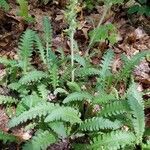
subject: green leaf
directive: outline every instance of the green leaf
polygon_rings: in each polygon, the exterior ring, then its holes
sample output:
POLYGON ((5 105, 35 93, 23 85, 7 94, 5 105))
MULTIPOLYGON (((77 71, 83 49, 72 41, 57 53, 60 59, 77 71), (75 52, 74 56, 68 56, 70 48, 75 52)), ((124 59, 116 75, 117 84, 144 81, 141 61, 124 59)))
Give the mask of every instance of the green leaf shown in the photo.
POLYGON ((114 52, 112 50, 108 50, 104 55, 102 59, 101 66, 100 64, 101 68, 100 73, 100 78, 106 79, 105 78, 107 75, 108 77, 109 71, 111 68, 109 67, 113 64, 112 63, 114 56, 114 52))
POLYGON ((85 100, 90 102, 92 100, 93 96, 90 94, 86 92, 75 92, 70 94, 64 99, 63 103, 76 102, 85 100))
POLYGON ((145 122, 144 107, 142 96, 142 94, 138 91, 137 90, 137 86, 134 84, 132 84, 128 90, 127 95, 128 102, 131 110, 131 112, 133 116, 131 122, 132 120, 133 127, 136 135, 137 141, 135 142, 140 143, 142 142, 142 138, 145 130, 145 122))
POLYGON ((95 44, 94 43, 103 41, 107 39, 109 39, 110 41, 110 43, 115 43, 116 41, 116 39, 112 38, 112 36, 115 37, 117 36, 115 35, 117 35, 115 26, 112 24, 108 24, 104 25, 99 26, 101 27, 96 28, 89 33, 91 41, 92 40, 94 41, 91 43, 95 44), (93 38, 94 36, 94 40, 93 38), (110 40, 112 39, 112 41, 110 40))
POLYGON ((80 123, 81 121, 80 119, 80 115, 78 111, 73 108, 69 107, 61 107, 59 108, 54 110, 45 118, 45 122, 57 121, 61 121, 70 122, 72 124, 76 123, 80 123))
POLYGON ((80 92, 81 90, 81 89, 78 83, 76 82, 67 82, 67 85, 71 91, 76 92, 80 92))
POLYGON ((137 66, 140 62, 146 55, 150 53, 150 52, 148 49, 147 51, 143 51, 136 54, 129 59, 127 60, 129 61, 126 61, 122 69, 121 70, 119 75, 118 78, 120 80, 124 79, 124 80, 131 76, 131 74, 135 66, 137 66))
POLYGON ((15 136, 4 132, 0 130, 0 141, 3 141, 3 143, 10 142, 16 142, 17 140, 15 136))
POLYGON ((100 71, 99 70, 95 68, 84 67, 82 68, 76 69, 75 72, 75 76, 80 77, 86 77, 90 76, 99 75, 100 71))
POLYGON ((134 5, 132 6, 128 9, 128 13, 131 14, 138 12, 140 7, 139 5, 134 5))
POLYGON ((130 110, 128 104, 126 100, 119 100, 121 101, 116 101, 109 103, 103 107, 101 111, 99 113, 100 116, 106 116, 104 117, 111 116, 121 114, 126 113, 124 112, 129 112, 130 110))
POLYGON ((6 11, 8 11, 10 7, 9 6, 9 5, 6 0, 0 0, 0 7, 1 7, 6 11))
POLYGON ((54 135, 50 133, 50 132, 46 130, 47 131, 42 131, 36 132, 38 133, 34 136, 33 137, 31 140, 32 141, 28 141, 23 147, 23 150, 46 150, 49 145, 55 143, 57 141, 54 135))
POLYGON ((91 141, 91 145, 90 149, 93 150, 103 149, 106 150, 115 150, 125 147, 127 145, 132 145, 135 140, 135 137, 133 133, 125 131, 113 131, 110 133, 97 136, 99 137, 94 137, 92 143, 91 141))
POLYGON ((29 120, 32 120, 37 117, 45 116, 54 109, 58 107, 59 106, 55 106, 54 104, 46 102, 40 102, 42 103, 38 103, 35 107, 33 107, 27 111, 26 111, 22 113, 18 116, 13 118, 10 120, 8 125, 9 127, 10 128, 14 127, 20 124, 29 120))
POLYGON ((49 123, 49 127, 61 138, 67 138, 67 128, 64 124, 63 122, 57 122, 59 121, 55 122, 51 122, 49 123))
POLYGON ((3 64, 5 66, 9 66, 13 67, 17 65, 17 62, 14 60, 7 59, 6 57, 0 57, 0 64, 3 64))
POLYGON ((32 82, 36 82, 35 83, 39 81, 44 78, 47 78, 48 77, 47 73, 46 73, 42 71, 32 70, 34 71, 29 72, 29 73, 24 75, 19 81, 19 83, 20 83, 24 85, 31 84, 32 82))
POLYGON ((29 29, 25 31, 21 37, 19 45, 19 55, 18 53, 20 60, 20 64, 25 74, 27 71, 29 66, 31 65, 30 62, 33 49, 34 38, 35 36, 35 32, 29 29))
POLYGON ((78 62, 81 66, 85 67, 86 66, 86 62, 84 58, 81 56, 76 54, 74 57, 74 61, 78 62))
POLYGON ((114 121, 114 122, 108 119, 107 119, 100 117, 93 117, 95 118, 87 119, 83 122, 80 124, 79 129, 83 131, 99 131, 101 129, 115 129, 113 130, 120 128, 122 126, 121 122, 117 121, 118 120, 114 121))
POLYGON ((10 96, 8 96, 0 95, 0 104, 15 104, 19 101, 18 100, 10 96))

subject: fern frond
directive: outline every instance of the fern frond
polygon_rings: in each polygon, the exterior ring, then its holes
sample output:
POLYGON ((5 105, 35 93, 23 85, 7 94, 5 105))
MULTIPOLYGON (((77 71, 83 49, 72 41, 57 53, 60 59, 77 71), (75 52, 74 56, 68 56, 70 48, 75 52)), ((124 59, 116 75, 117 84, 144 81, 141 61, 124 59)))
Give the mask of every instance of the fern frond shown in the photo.
POLYGON ((46 102, 42 102, 44 103, 38 103, 38 105, 37 105, 34 107, 33 107, 27 111, 26 111, 22 113, 18 116, 13 118, 9 121, 9 128, 15 127, 16 126, 22 123, 28 121, 26 120, 31 120, 37 117, 45 116, 46 115, 54 109, 57 107, 54 105, 54 104, 46 102))
POLYGON ((80 77, 86 77, 90 76, 99 75, 100 73, 100 71, 99 70, 95 68, 90 68, 84 67, 82 68, 76 69, 75 72, 75 76, 80 77))
POLYGON ((74 82, 67 82, 67 85, 72 92, 81 92, 81 89, 78 83, 74 82))
POLYGON ((0 130, 0 141, 3 141, 3 143, 9 142, 13 142, 17 141, 16 137, 15 136, 4 132, 0 130))
POLYGON ((65 126, 64 122, 62 122, 56 121, 58 122, 54 121, 56 122, 50 122, 48 126, 59 136, 57 137, 63 138, 67 138, 68 133, 68 129, 67 126, 65 126))
POLYGON ((132 84, 128 90, 127 95, 128 102, 131 110, 131 112, 133 116, 132 121, 131 119, 133 126, 137 139, 137 143, 138 143, 142 142, 142 138, 144 133, 145 127, 145 123, 144 108, 144 104, 141 93, 138 91, 137 90, 137 86, 134 84, 132 84))
POLYGON ((75 92, 70 94, 64 99, 63 103, 76 102, 85 100, 90 102, 92 100, 93 96, 90 94, 86 92, 75 92))
POLYGON ((41 103, 41 98, 36 95, 37 94, 33 94, 31 95, 30 95, 23 97, 19 103, 17 105, 16 112, 16 116, 18 116, 22 113, 29 110, 31 108, 36 106, 36 103, 37 105, 40 101, 41 103))
POLYGON ((10 10, 9 9, 9 5, 6 0, 0 0, 0 7, 1 7, 6 11, 10 10))
POLYGON ((23 85, 29 84, 33 82, 37 82, 44 78, 47 78, 48 77, 47 73, 40 71, 35 70, 30 72, 29 73, 24 75, 19 81, 19 83, 21 83, 23 85))
POLYGON ((110 93, 111 94, 104 93, 103 91, 103 93, 99 95, 94 97, 92 103, 95 104, 105 104, 111 101, 116 99, 115 95, 110 93))
POLYGON ((31 140, 32 141, 28 141, 23 147, 23 150, 46 150, 49 145, 55 143, 56 141, 56 140, 55 136, 48 131, 41 131, 34 136, 33 137, 31 140))
POLYGON ((58 93, 62 94, 63 93, 67 95, 68 94, 69 94, 65 89, 61 88, 56 88, 54 92, 54 95, 57 95, 58 93))
POLYGON ((0 64, 3 64, 5 66, 9 66, 13 67, 18 63, 14 60, 12 60, 5 58, 7 57, 0 57, 0 64))
POLYGON ((77 56, 77 53, 74 57, 74 61, 78 62, 81 66, 85 67, 86 66, 86 62, 84 58, 78 54, 77 56))
POLYGON ((127 145, 132 145, 135 140, 135 137, 133 133, 125 131, 112 131, 111 133, 100 135, 97 137, 95 137, 91 143, 91 144, 90 148, 94 150, 100 149, 109 150, 115 150, 125 147, 127 145))
POLYGON ((28 29, 28 31, 27 29, 21 37, 19 45, 19 57, 21 61, 20 64, 25 74, 27 72, 29 65, 30 67, 30 62, 31 58, 30 58, 32 54, 33 49, 33 45, 34 41, 35 33, 34 31, 28 29))
POLYGON ((19 101, 18 100, 10 96, 8 96, 0 95, 0 104, 15 104, 19 101))
POLYGON ((44 38, 46 50, 46 55, 47 65, 50 70, 50 66, 53 65, 51 63, 54 56, 54 54, 52 52, 51 48, 52 42, 51 44, 52 40, 52 28, 48 17, 46 17, 48 16, 44 17, 43 22, 43 24, 44 38))
POLYGON ((10 83, 8 86, 9 89, 16 91, 18 91, 18 90, 21 86, 21 84, 17 82, 12 82, 14 83, 10 83))
POLYGON ((127 101, 123 100, 119 101, 115 101, 110 103, 105 106, 103 107, 105 108, 101 108, 103 109, 99 112, 100 116, 106 116, 104 117, 115 115, 122 114, 126 112, 130 111, 127 101))
POLYGON ((117 121, 118 120, 114 121, 114 122, 108 119, 107 119, 100 117, 93 117, 95 118, 87 119, 83 122, 80 124, 79 129, 83 131, 99 131, 101 129, 115 129, 113 130, 120 128, 122 126, 121 122, 117 121))
POLYGON ((132 57, 131 58, 130 60, 126 61, 126 62, 123 67, 124 68, 120 71, 119 78, 120 80, 128 78, 131 74, 132 70, 133 72, 134 67, 138 65, 143 58, 149 53, 150 53, 149 51, 142 51, 144 52, 140 52, 136 54, 132 57))
POLYGON ((49 91, 48 90, 44 84, 42 84, 37 87, 38 89, 38 93, 39 91, 41 98, 42 96, 42 99, 46 100, 48 96, 49 91))
POLYGON ((108 76, 109 72, 111 68, 110 67, 112 63, 114 56, 114 52, 112 50, 108 50, 104 55, 102 59, 101 66, 100 64, 101 68, 100 73, 100 78, 104 78, 103 79, 107 76, 108 76))
POLYGON ((55 90, 56 88, 59 84, 59 77, 58 72, 58 68, 56 64, 53 64, 53 66, 51 66, 50 79, 51 81, 50 82, 52 85, 55 90))
POLYGON ((41 40, 40 39, 38 35, 35 35, 36 46, 40 54, 41 59, 45 65, 47 63, 46 56, 45 48, 44 47, 41 40))
POLYGON ((80 123, 81 122, 79 110, 78 112, 76 109, 69 107, 61 107, 59 108, 58 108, 54 110, 45 118, 45 122, 57 121, 61 121, 70 122, 72 124, 76 123, 80 123))
POLYGON ((51 45, 52 35, 52 28, 48 17, 46 15, 43 20, 43 27, 44 35, 44 39, 46 44, 46 48, 49 49, 50 49, 51 45))
POLYGON ((150 148, 150 139, 149 142, 148 140, 146 144, 142 144, 142 150, 149 150, 150 148))

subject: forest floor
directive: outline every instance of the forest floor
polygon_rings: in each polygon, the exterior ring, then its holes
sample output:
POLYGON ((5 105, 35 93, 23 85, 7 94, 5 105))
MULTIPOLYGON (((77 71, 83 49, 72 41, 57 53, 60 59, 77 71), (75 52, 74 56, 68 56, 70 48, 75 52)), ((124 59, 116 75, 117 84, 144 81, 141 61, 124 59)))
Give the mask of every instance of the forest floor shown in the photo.
MULTIPOLYGON (((69 41, 65 35, 63 31, 67 28, 67 24, 64 20, 65 5, 57 3, 52 2, 47 5, 41 5, 37 2, 33 0, 30 0, 30 6, 29 4, 30 13, 34 18, 36 22, 27 24, 20 16, 17 16, 18 7, 13 0, 9 0, 11 9, 5 14, 0 8, 0 56, 5 56, 9 58, 16 59, 17 57, 16 53, 18 45, 18 41, 21 34, 28 28, 32 29, 38 32, 38 33, 42 33, 42 20, 44 16, 49 16, 53 28, 53 32, 52 47, 54 52, 59 48, 63 49, 66 55, 70 52, 70 48, 69 41)), ((150 27, 147 25, 150 25, 150 18, 140 18, 137 15, 133 16, 128 16, 124 8, 119 7, 115 7, 111 12, 109 12, 104 21, 103 24, 110 22, 114 24, 117 28, 118 32, 118 42, 114 45, 109 44, 108 42, 98 43, 90 52, 96 51, 99 55, 93 56, 92 63, 98 65, 101 60, 102 55, 108 48, 112 48, 116 55, 112 65, 112 69, 115 73, 122 65, 120 60, 121 54, 125 53, 129 57, 141 51, 150 49, 150 27), (140 24, 144 22, 144 25, 140 24)), ((86 51, 88 43, 88 33, 93 27, 97 25, 98 21, 101 16, 102 10, 102 6, 96 6, 92 11, 88 11, 78 7, 82 10, 78 14, 78 18, 79 26, 76 32, 74 37, 78 44, 80 53, 84 54, 86 51)), ((133 73, 136 81, 138 84, 139 91, 148 90, 150 86, 150 61, 147 57, 147 59, 141 62, 139 66, 137 66, 133 73)), ((5 112, 4 108, 0 106, 0 129, 7 132, 8 130, 6 125, 9 119, 5 112)), ((67 149, 67 143, 65 140, 63 144, 54 145, 54 149, 67 149)), ((146 108, 146 123, 149 128, 150 126, 150 110, 146 108)), ((20 136, 29 136, 26 134, 22 133, 21 129, 16 129, 13 134, 20 136)), ((18 149, 17 145, 13 144, 2 147, 12 150, 18 149)), ((5 73, 5 69, 3 65, 0 65, 0 78, 5 73)), ((0 94, 7 91, 0 86, 0 94)), ((150 99, 150 94, 145 95, 146 99, 150 99)), ((35 55, 34 61, 36 65, 37 60, 35 55)), ((119 90, 124 92, 124 86, 119 90)))

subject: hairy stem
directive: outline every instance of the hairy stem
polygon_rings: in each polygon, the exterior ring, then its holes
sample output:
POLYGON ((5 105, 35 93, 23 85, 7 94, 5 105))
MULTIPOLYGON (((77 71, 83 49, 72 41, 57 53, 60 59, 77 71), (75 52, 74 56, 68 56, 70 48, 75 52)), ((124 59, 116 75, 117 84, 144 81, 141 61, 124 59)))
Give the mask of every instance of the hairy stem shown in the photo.
POLYGON ((74 82, 74 31, 71 31, 70 39, 71 45, 71 65, 72 69, 71 76, 71 81, 74 82))

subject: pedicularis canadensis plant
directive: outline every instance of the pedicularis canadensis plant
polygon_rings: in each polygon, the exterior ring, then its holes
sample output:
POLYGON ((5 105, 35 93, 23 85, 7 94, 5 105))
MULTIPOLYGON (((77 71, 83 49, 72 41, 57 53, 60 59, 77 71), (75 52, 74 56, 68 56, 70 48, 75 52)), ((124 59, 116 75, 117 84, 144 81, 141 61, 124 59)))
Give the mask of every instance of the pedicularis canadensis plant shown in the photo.
MULTIPOLYGON (((51 48, 52 29, 49 22, 48 17, 44 17, 43 24, 44 34, 42 38, 39 37, 35 31, 27 30, 22 36, 19 45, 18 53, 19 59, 17 60, 10 60, 3 57, 0 58, 0 62, 6 66, 6 75, 2 80, 13 94, 15 96, 0 95, 0 104, 11 107, 12 106, 16 106, 16 111, 15 116, 11 117, 8 126, 10 130, 19 125, 24 126, 24 131, 34 131, 32 138, 26 141, 23 141, 23 150, 36 150, 45 149, 50 145, 58 142, 63 139, 67 139, 71 141, 75 141, 76 138, 82 137, 87 142, 80 144, 82 143, 73 142, 72 145, 75 149, 81 148, 90 150, 93 149, 134 149, 138 146, 145 147, 149 146, 148 141, 146 144, 147 130, 145 127, 144 104, 142 94, 137 89, 136 85, 133 81, 129 81, 130 85, 126 92, 122 97, 117 90, 117 85, 115 88, 116 79, 118 79, 118 83, 121 81, 127 82, 131 75, 133 69, 148 52, 145 51, 137 54, 130 59, 123 56, 124 65, 120 72, 113 74, 111 72, 111 64, 114 57, 114 53, 112 50, 108 50, 104 55, 100 67, 92 66, 89 61, 78 55, 75 55, 75 62, 74 66, 75 70, 74 74, 76 78, 74 82, 70 82, 70 75, 67 71, 71 66, 69 58, 64 58, 63 52, 59 52, 60 55, 56 55, 51 48), (32 55, 33 51, 37 53, 43 64, 43 68, 37 69, 32 64, 32 55), (90 84, 89 77, 94 77, 97 81, 92 85, 90 84)), ((5 142, 19 142, 16 136, 0 131, 0 139, 5 142)))
POLYGON ((76 31, 77 25, 76 17, 77 11, 78 0, 70 0, 70 5, 68 5, 68 8, 65 15, 68 23, 69 25, 69 29, 67 29, 67 32, 69 36, 70 41, 71 57, 71 64, 72 70, 71 81, 74 82, 74 77, 75 79, 74 74, 74 58, 75 48, 75 44, 74 35, 76 31))
POLYGON ((71 45, 71 57, 65 56, 62 50, 57 50, 57 56, 52 49, 52 28, 48 17, 43 18, 43 36, 41 37, 34 31, 27 29, 21 37, 18 48, 18 60, 11 60, 4 57, 0 57, 0 63, 6 67, 6 74, 1 80, 2 86, 6 86, 10 90, 10 95, 0 95, 0 104, 6 107, 16 107, 15 115, 10 117, 8 125, 10 131, 15 127, 23 126, 24 132, 34 132, 31 139, 18 141, 20 140, 13 135, 0 131, 0 139, 4 142, 16 142, 21 143, 23 150, 38 150, 45 149, 52 144, 57 143, 62 140, 67 139, 70 143, 71 148, 75 149, 104 150, 130 149, 133 150, 138 147, 145 148, 150 148, 150 143, 148 139, 149 133, 145 126, 144 105, 144 101, 141 93, 137 90, 137 86, 131 77, 132 72, 134 68, 149 52, 149 51, 140 52, 129 59, 124 55, 122 55, 123 66, 121 70, 116 73, 112 73, 111 69, 111 65, 115 55, 113 50, 107 50, 103 57, 99 66, 95 66, 90 63, 89 58, 80 56, 77 52, 74 53, 75 42, 73 38, 76 27, 76 10, 70 8, 77 4, 77 1, 73 1, 71 0, 69 5, 67 14, 69 26, 68 33, 71 45), (124 95, 119 94, 118 89, 120 83, 128 85, 124 94, 124 95), (33 53, 39 57, 38 63, 43 65, 39 65, 33 64, 32 57, 33 53), (89 79, 94 78, 94 83, 89 79), (77 142, 81 138, 85 140, 77 142))

